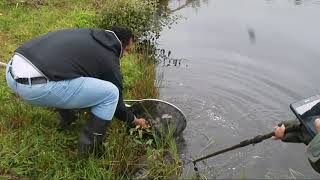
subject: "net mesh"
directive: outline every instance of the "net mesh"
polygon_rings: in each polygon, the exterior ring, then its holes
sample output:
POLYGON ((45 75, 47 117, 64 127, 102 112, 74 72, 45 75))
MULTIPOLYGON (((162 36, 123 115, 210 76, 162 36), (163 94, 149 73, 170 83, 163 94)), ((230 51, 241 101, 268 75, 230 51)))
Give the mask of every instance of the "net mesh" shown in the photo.
POLYGON ((145 118, 150 124, 157 134, 162 136, 171 132, 172 132, 175 137, 180 135, 186 127, 187 124, 185 116, 180 109, 171 104, 167 102, 153 99, 148 99, 139 101, 133 103, 130 108, 132 112, 136 115, 137 118, 145 118))

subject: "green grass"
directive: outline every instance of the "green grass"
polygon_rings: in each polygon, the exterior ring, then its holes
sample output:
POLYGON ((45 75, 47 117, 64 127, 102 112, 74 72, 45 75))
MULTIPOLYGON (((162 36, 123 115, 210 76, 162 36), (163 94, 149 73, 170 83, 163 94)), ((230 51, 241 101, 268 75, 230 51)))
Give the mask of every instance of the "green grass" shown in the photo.
MULTIPOLYGON (((0 179, 132 179, 138 170, 143 171, 143 176, 158 179, 178 178, 181 165, 174 140, 170 135, 162 139, 156 138, 152 133, 136 129, 131 129, 125 124, 115 120, 103 144, 105 153, 99 158, 93 155, 88 158, 81 158, 77 156, 78 137, 82 126, 89 114, 84 111, 79 113, 80 117, 76 124, 72 125, 71 129, 67 131, 57 131, 58 115, 52 109, 32 106, 20 100, 7 86, 5 80, 5 72, 1 68, 0 73, 0 179)), ((0 4, 0 61, 6 62, 10 57, 17 46, 34 37, 58 29, 76 27, 98 27, 95 17, 97 13, 95 1, 87 0, 31 0, 26 3, 20 3, 16 0, 2 0, 0 4)), ((134 53, 121 60, 121 67, 123 71, 125 90, 125 99, 151 98, 158 96, 158 92, 154 85, 155 75, 154 63, 149 57, 141 54, 134 53)))

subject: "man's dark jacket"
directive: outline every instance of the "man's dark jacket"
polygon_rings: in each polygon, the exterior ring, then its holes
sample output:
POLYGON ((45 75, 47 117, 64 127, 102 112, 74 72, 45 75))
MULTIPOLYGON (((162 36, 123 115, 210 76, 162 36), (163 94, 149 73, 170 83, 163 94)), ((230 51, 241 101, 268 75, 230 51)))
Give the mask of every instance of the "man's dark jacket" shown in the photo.
POLYGON ((122 90, 123 90, 122 75, 120 69, 120 58, 122 55, 122 47, 121 43, 117 37, 113 32, 99 29, 68 29, 52 32, 31 40, 19 47, 15 52, 24 56, 46 76, 52 81, 66 80, 81 77, 91 77, 111 82, 119 88, 119 99, 115 115, 120 120, 129 122, 133 121, 134 116, 125 106, 123 101, 122 90))

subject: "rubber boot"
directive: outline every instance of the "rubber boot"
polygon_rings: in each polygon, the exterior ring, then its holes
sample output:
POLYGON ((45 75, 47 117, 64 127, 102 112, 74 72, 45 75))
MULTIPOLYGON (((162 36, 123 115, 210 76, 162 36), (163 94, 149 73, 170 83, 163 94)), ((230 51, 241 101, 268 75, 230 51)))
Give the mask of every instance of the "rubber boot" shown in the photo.
POLYGON ((106 133, 107 127, 111 125, 111 120, 104 120, 92 114, 92 116, 90 120, 86 122, 86 123, 80 135, 79 146, 79 154, 83 155, 87 155, 97 151, 102 143, 104 137, 106 133))
POLYGON ((67 129, 72 123, 73 122, 77 119, 77 117, 73 111, 69 109, 59 109, 57 110, 60 116, 60 121, 58 125, 58 129, 63 130, 67 129))

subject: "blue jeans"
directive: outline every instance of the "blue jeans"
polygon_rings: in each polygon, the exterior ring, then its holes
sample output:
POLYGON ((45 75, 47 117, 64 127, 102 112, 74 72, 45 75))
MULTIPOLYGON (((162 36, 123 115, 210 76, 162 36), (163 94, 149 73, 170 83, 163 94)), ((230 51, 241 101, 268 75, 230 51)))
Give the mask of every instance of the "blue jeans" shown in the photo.
POLYGON ((11 62, 9 62, 6 71, 6 78, 8 86, 18 95, 24 100, 34 105, 51 107, 63 109, 71 109, 86 108, 91 107, 91 112, 96 116, 104 120, 111 120, 115 112, 117 106, 119 95, 119 91, 117 87, 110 82, 94 78, 88 77, 81 77, 69 80, 55 81, 50 81, 46 83, 33 85, 27 84, 21 84, 16 82, 10 74, 9 69, 11 62))

